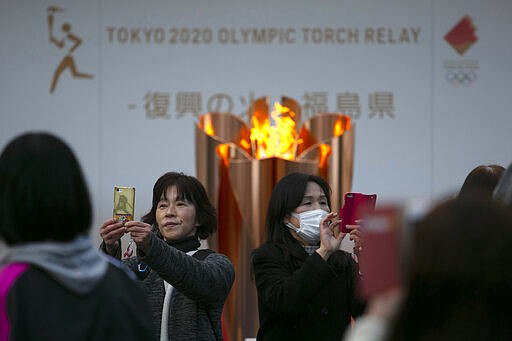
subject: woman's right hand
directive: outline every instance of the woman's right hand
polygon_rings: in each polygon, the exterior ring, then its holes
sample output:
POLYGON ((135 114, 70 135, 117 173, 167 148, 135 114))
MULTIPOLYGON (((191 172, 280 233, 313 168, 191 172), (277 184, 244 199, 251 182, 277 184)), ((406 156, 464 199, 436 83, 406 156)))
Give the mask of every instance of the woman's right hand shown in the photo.
POLYGON ((120 221, 119 222, 115 219, 111 218, 111 219, 105 221, 100 228, 100 235, 104 243, 106 248, 106 252, 110 255, 114 256, 116 252, 120 245, 120 240, 122 236, 126 233, 126 229, 124 225, 124 222, 120 221))
POLYGON ((337 213, 332 212, 322 219, 319 227, 320 229, 320 246, 316 252, 325 260, 327 260, 333 252, 339 248, 343 238, 345 234, 341 233, 336 237, 335 230, 339 229, 341 221, 338 217, 337 213))

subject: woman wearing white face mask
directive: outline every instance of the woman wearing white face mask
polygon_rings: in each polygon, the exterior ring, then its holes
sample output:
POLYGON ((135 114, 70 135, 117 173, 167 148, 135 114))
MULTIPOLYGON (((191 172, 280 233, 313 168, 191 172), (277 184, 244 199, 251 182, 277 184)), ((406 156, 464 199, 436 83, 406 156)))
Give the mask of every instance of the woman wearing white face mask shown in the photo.
MULTIPOLYGON (((251 263, 258 294, 258 304, 260 325, 257 340, 341 340, 344 333, 352 318, 362 313, 364 305, 356 293, 356 282, 359 278, 357 265, 349 253, 339 250, 344 234, 335 235, 340 223, 336 213, 330 212, 330 188, 327 182, 318 176, 300 173, 292 173, 282 178, 276 185, 270 197, 266 218, 267 242, 253 251, 251 263)), ((362 241, 358 229, 351 231, 351 237, 359 246, 362 241)))

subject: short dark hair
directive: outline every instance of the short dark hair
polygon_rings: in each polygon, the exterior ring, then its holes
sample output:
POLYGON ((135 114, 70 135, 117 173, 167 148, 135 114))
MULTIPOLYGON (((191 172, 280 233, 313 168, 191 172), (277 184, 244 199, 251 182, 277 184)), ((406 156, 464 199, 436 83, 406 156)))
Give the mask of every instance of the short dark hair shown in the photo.
POLYGON ((320 177, 315 175, 304 173, 295 172, 287 175, 280 179, 273 189, 270 197, 266 215, 267 242, 284 243, 293 238, 287 229, 283 228, 283 219, 296 209, 303 199, 308 182, 313 182, 318 184, 326 195, 329 207, 331 207, 331 189, 327 181, 320 177))
POLYGON ((154 225, 156 224, 156 212, 157 206, 161 198, 166 198, 166 192, 171 187, 176 187, 178 198, 187 200, 194 205, 196 212, 196 220, 199 225, 197 229, 197 236, 201 239, 206 239, 217 230, 217 216, 215 208, 211 203, 204 187, 198 179, 180 172, 167 172, 160 177, 153 186, 152 208, 142 219, 143 222, 154 225))
POLYGON ((92 209, 88 189, 79 163, 70 147, 61 139, 51 134, 43 132, 29 132, 14 138, 5 148, 0 157, 0 235, 9 244, 47 240, 62 241, 68 241, 80 234, 86 232, 90 228, 92 217, 92 209))

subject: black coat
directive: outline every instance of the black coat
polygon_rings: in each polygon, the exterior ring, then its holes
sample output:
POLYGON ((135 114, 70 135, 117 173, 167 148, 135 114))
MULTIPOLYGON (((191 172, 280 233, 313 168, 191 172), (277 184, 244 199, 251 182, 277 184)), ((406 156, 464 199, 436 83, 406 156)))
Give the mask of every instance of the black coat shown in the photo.
POLYGON ((163 304, 165 295, 164 280, 174 287, 169 309, 171 313, 168 322, 169 339, 174 340, 222 340, 222 334, 221 317, 224 305, 234 280, 235 272, 231 261, 224 255, 214 252, 206 254, 202 257, 192 257, 168 244, 160 238, 152 238, 150 252, 139 258, 152 268, 143 277, 138 272, 139 259, 134 258, 123 260, 142 281, 141 285, 146 292, 152 314, 154 334, 159 338, 163 304))
POLYGON ((304 250, 301 258, 286 258, 283 250, 275 245, 267 243, 254 251, 252 260, 258 296, 258 303, 260 326, 257 337, 258 340, 341 340, 346 328, 350 324, 351 318, 360 315, 365 307, 356 294, 356 282, 359 278, 357 265, 350 255, 343 251, 335 251, 326 263, 317 252, 313 253, 310 257, 304 250))
MULTIPOLYGON (((150 339, 151 335, 149 309, 145 304, 145 297, 123 270, 119 268, 109 264, 105 275, 91 292, 79 294, 66 288, 47 272, 36 266, 29 266, 17 279, 10 288, 9 292, 0 292, 0 300, 5 298, 7 303, 6 310, 11 330, 9 340, 50 340, 54 341, 63 340, 134 341, 150 339)), ((0 275, 0 283, 8 277, 0 275)), ((0 334, 7 331, 0 329, 0 334)))

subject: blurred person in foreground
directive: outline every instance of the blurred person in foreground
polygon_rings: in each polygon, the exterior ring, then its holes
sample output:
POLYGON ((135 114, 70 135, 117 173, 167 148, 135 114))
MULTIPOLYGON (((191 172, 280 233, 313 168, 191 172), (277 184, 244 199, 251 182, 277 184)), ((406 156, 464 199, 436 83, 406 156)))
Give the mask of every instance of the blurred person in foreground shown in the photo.
POLYGON ((458 196, 462 198, 473 196, 488 198, 492 198, 494 189, 505 171, 503 166, 495 164, 491 164, 489 165, 480 165, 471 170, 460 189, 458 196))
POLYGON ((494 190, 493 194, 493 198, 499 202, 509 207, 512 207, 512 162, 506 169, 500 179, 494 190))
POLYGON ((5 148, 0 157, 0 237, 9 246, 0 263, 0 340, 146 340, 150 332, 149 310, 142 292, 115 260, 101 254, 93 245, 88 235, 92 217, 90 197, 79 163, 68 145, 56 136, 46 133, 26 133, 12 140, 5 148))
POLYGON ((361 320, 356 320, 354 329, 344 337, 346 341, 379 340, 509 340, 512 333, 512 320, 509 311, 512 301, 512 247, 512 212, 496 202, 486 198, 471 197, 467 198, 457 198, 441 202, 415 224, 411 242, 409 265, 403 288, 394 288, 375 297, 369 303, 369 309, 361 320))

